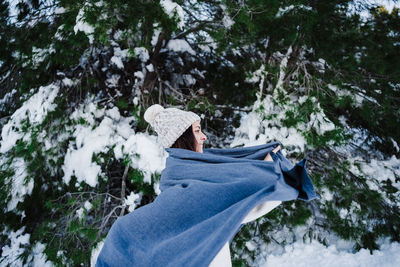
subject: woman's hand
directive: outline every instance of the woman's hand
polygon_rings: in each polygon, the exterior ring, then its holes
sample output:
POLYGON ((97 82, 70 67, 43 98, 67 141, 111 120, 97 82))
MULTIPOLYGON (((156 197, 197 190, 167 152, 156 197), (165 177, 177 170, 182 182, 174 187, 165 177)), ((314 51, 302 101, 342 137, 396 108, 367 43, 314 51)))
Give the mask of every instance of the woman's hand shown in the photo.
MULTIPOLYGON (((264 159, 264 161, 273 161, 273 160, 270 154, 268 153, 264 159)), ((280 149, 280 145, 279 145, 273 150, 271 151, 275 153, 280 149)))

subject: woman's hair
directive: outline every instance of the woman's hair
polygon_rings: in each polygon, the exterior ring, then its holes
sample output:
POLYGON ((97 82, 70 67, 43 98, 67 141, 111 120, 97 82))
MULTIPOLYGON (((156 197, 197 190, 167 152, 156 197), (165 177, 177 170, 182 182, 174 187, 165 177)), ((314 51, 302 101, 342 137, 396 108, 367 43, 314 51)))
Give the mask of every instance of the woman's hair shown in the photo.
POLYGON ((186 149, 194 151, 196 151, 195 146, 195 138, 193 134, 192 127, 191 125, 175 142, 171 147, 172 148, 179 148, 186 149))

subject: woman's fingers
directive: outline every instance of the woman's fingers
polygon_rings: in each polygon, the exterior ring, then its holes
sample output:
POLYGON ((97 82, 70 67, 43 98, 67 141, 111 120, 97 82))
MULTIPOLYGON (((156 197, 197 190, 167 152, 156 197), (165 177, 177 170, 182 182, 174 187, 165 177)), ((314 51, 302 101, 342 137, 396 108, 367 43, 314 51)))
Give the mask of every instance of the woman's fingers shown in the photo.
POLYGON ((275 153, 280 149, 280 145, 279 145, 272 151, 275 153))
POLYGON ((264 159, 264 161, 273 161, 273 160, 269 153, 268 153, 264 159))
MULTIPOLYGON (((264 159, 264 161, 273 161, 273 160, 270 154, 268 153, 264 159)), ((272 152, 276 153, 280 148, 280 145, 278 145, 272 152)))

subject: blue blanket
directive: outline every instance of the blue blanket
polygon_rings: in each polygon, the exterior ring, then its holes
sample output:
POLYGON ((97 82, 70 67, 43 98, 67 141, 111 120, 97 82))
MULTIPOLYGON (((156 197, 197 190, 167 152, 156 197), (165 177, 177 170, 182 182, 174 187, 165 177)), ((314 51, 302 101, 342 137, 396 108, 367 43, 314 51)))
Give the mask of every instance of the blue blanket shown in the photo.
POLYGON ((213 259, 227 241, 231 241, 241 226, 242 220, 254 207, 263 202, 276 200, 287 201, 299 198, 308 201, 318 197, 305 168, 306 158, 294 165, 284 157, 280 150, 276 153, 271 151, 280 144, 275 142, 263 145, 229 149, 204 149, 204 154, 182 149, 172 148, 166 149, 169 155, 166 161, 166 167, 162 172, 160 183, 161 194, 152 202, 118 219, 111 227, 95 266, 208 266, 213 259), (262 161, 268 152, 272 154, 273 162, 262 161))

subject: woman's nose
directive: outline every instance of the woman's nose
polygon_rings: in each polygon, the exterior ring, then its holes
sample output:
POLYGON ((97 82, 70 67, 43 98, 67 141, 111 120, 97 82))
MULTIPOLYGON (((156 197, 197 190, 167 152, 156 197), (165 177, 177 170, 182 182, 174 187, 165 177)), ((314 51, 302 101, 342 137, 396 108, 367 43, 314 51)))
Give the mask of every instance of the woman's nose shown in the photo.
POLYGON ((205 141, 206 139, 207 141, 207 137, 203 132, 203 135, 201 139, 205 141))

